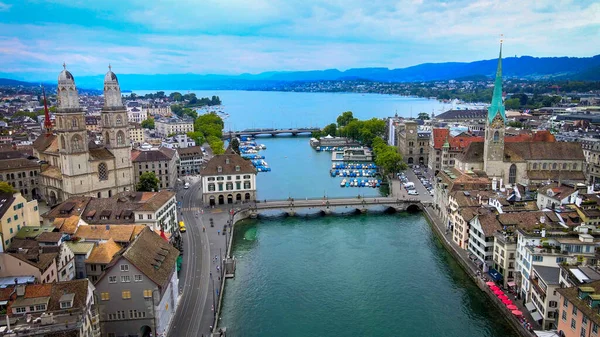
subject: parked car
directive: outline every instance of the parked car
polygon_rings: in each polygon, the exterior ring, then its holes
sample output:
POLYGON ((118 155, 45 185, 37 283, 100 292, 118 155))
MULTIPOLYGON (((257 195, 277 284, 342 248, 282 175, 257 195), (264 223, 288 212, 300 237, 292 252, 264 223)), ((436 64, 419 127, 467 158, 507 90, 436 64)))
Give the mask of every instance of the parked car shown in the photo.
POLYGON ((408 190, 408 195, 418 195, 418 193, 415 189, 412 189, 408 190))

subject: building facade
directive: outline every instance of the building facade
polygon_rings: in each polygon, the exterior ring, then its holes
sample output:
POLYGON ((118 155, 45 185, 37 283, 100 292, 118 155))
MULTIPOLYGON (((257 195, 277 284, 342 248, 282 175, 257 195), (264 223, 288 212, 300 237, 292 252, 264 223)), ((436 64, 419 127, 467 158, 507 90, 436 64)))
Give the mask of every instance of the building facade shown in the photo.
POLYGON ((108 196, 132 189, 134 177, 131 162, 131 150, 126 111, 122 103, 120 89, 116 75, 111 70, 105 75, 104 86, 104 105, 101 112, 102 128, 104 142, 103 146, 97 146, 89 140, 83 111, 79 104, 79 97, 72 74, 65 69, 59 74, 57 95, 58 101, 55 134, 48 130, 33 143, 35 156, 44 161, 40 178, 42 194, 49 205, 54 205, 75 195, 108 196))
POLYGON ((130 123, 130 139, 132 144, 135 144, 140 145, 144 143, 145 139, 144 128, 142 128, 140 124, 136 123, 130 123))
POLYGON ((427 165, 429 158, 428 151, 429 153, 429 144, 431 133, 430 131, 423 131, 419 130, 417 121, 412 120, 407 120, 402 124, 396 125, 397 135, 398 151, 402 154, 404 161, 408 164, 427 165))
POLYGON ((177 150, 179 158, 179 168, 178 170, 179 176, 182 176, 200 173, 203 161, 203 152, 201 146, 191 146, 193 147, 182 148, 178 148, 177 150))
POLYGON ((188 118, 181 118, 174 116, 167 118, 155 118, 155 127, 156 133, 158 137, 166 137, 170 135, 179 134, 184 134, 194 131, 194 121, 188 118))
POLYGON ((134 167, 135 177, 135 181, 138 182, 141 175, 145 172, 153 172, 159 180, 159 188, 162 189, 174 188, 175 186, 178 173, 177 166, 178 168, 179 159, 177 151, 163 147, 158 148, 153 148, 149 150, 134 150, 131 152, 132 160, 134 167))
POLYGON ((19 193, 12 194, 10 193, 0 193, 0 226, 2 241, 1 247, 4 252, 12 242, 14 238, 21 229, 26 226, 39 227, 40 225, 40 218, 37 200, 28 201, 19 193))
POLYGON ((251 163, 231 151, 221 155, 217 155, 210 159, 201 173, 202 177, 202 197, 205 205, 229 204, 252 201, 256 200, 256 170, 251 163))

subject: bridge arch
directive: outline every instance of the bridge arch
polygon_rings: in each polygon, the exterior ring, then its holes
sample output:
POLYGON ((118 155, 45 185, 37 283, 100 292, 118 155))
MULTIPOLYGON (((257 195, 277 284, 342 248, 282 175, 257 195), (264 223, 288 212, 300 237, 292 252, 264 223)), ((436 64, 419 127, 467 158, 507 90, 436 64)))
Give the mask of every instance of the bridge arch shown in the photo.
POLYGON ((406 210, 409 213, 416 213, 421 211, 421 209, 419 205, 417 204, 412 204, 408 206, 406 210))

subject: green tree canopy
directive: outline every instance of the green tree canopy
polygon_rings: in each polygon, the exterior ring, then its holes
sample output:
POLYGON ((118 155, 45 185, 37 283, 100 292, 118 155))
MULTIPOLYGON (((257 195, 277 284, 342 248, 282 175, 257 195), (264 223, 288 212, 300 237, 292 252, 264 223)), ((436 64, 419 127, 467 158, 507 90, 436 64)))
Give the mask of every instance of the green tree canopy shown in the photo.
POLYGON ((141 125, 143 128, 150 129, 154 129, 155 127, 155 122, 153 118, 149 118, 143 121, 142 121, 141 125))
POLYGON ((375 162, 382 170, 384 174, 389 173, 394 173, 406 169, 406 165, 403 161, 402 157, 397 151, 396 147, 387 145, 382 138, 377 137, 373 141, 373 149, 375 157, 375 162))
POLYGON ((194 140, 197 146, 201 146, 205 142, 205 138, 202 132, 196 131, 192 131, 194 132, 188 132, 187 135, 190 138, 194 140))
POLYGON ((322 133, 324 135, 330 135, 334 137, 336 136, 337 132, 337 127, 335 123, 332 123, 323 128, 322 133))
POLYGON ((154 172, 143 172, 140 177, 138 183, 136 186, 136 190, 142 192, 149 192, 156 191, 156 193, 159 189, 158 187, 159 181, 154 172))
POLYGON ((519 109, 521 105, 521 102, 519 98, 512 98, 504 101, 504 104, 506 109, 515 110, 519 109))
POLYGON ((16 191, 9 183, 2 181, 0 181, 0 192, 7 193, 16 193, 16 191))
POLYGON ((219 154, 223 154, 225 152, 224 143, 220 138, 213 136, 207 136, 207 141, 212 150, 215 155, 219 154))
POLYGON ((240 143, 238 138, 236 137, 232 139, 230 143, 231 148, 235 153, 240 154, 240 150, 239 147, 240 143))
POLYGON ((339 127, 341 128, 349 124, 352 121, 357 119, 355 117, 354 119, 353 113, 350 111, 345 111, 347 112, 343 112, 340 116, 339 115, 336 121, 339 127))
POLYGON ((429 114, 425 112, 420 112, 418 115, 417 119, 424 120, 429 120, 430 118, 429 114))

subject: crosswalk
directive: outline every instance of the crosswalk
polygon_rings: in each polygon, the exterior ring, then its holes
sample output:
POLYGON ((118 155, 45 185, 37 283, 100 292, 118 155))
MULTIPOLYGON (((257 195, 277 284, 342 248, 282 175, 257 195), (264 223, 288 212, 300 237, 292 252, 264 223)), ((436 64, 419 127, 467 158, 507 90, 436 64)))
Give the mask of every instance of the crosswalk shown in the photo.
POLYGON ((181 208, 181 211, 199 211, 202 209, 199 207, 184 207, 186 208, 181 208))

